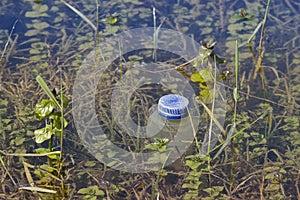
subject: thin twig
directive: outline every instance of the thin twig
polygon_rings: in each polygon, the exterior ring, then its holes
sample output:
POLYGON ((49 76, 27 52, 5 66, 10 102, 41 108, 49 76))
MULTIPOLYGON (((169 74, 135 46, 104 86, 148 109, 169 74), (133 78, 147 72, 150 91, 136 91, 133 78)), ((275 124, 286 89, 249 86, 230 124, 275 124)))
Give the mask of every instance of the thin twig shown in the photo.
POLYGON ((35 153, 6 153, 0 150, 0 153, 4 154, 6 156, 14 156, 29 157, 40 157, 44 156, 53 155, 59 154, 62 152, 60 151, 55 151, 47 153, 39 153, 41 154, 35 153))

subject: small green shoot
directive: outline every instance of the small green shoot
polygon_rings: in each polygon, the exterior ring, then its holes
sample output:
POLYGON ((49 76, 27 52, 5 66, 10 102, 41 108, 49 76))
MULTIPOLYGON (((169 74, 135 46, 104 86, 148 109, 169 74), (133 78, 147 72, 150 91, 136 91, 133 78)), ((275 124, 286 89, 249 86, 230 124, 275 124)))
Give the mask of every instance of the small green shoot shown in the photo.
POLYGON ((166 146, 169 141, 169 139, 165 138, 154 138, 155 140, 155 142, 151 143, 146 145, 145 148, 150 150, 157 151, 161 152, 166 150, 167 148, 167 146, 166 146))

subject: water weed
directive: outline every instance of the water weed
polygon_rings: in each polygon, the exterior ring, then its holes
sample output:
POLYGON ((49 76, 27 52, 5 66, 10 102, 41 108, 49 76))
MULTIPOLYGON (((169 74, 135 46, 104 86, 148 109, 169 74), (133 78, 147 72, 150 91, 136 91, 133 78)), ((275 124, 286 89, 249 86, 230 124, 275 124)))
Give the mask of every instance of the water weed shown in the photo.
MULTIPOLYGON (((1 24, 0 29, 1 71, 0 80, 0 173, 1 181, 0 198, 9 199, 82 199, 292 199, 300 198, 299 183, 300 106, 299 47, 299 5, 295 0, 276 1, 239 1, 221 0, 214 2, 178 1, 173 4, 155 1, 151 3, 138 0, 128 1, 66 1, 60 0, 48 2, 44 1, 23 0, 15 3, 0 2, 1 17, 13 19, 8 28, 1 24), (156 62, 161 73, 168 71, 177 71, 194 87, 197 105, 200 109, 198 130, 193 129, 194 142, 185 153, 171 165, 166 166, 160 153, 166 153, 169 140, 160 137, 154 142, 145 138, 128 135, 117 122, 110 108, 114 105, 111 100, 114 89, 118 87, 118 82, 131 73, 132 77, 138 77, 140 67, 150 62, 156 62), (96 116, 90 117, 86 111, 79 114, 85 119, 96 117, 110 141, 129 152, 159 152, 145 164, 161 164, 159 171, 136 174, 118 171, 99 162, 93 156, 100 158, 103 154, 92 155, 87 151, 77 135, 69 101, 76 74, 87 54, 97 48, 92 67, 96 73, 98 65, 110 59, 104 52, 109 50, 103 41, 108 37, 132 28, 154 26, 150 41, 154 48, 146 48, 127 53, 122 52, 124 43, 119 40, 116 58, 106 69, 96 85, 95 104, 96 116), (158 48, 163 28, 169 28, 187 34, 200 43, 197 56, 188 60, 158 48), (221 111, 218 103, 214 101, 215 97, 223 99, 227 114, 224 127, 219 115, 221 111), (219 91, 217 87, 224 87, 226 95, 219 91), (15 16, 23 16, 17 20, 15 16)), ((172 87, 167 88, 158 84, 149 83, 136 90, 129 98, 129 114, 136 125, 145 125, 150 114, 151 106, 157 102, 160 96, 173 92, 183 84, 177 77, 164 77, 172 82, 172 87)), ((99 136, 86 133, 85 137, 96 141, 99 136)), ((132 82, 122 89, 133 88, 137 83, 132 82)), ((105 155, 113 156, 114 152, 105 148, 105 155)), ((116 160, 110 165, 124 164, 116 160)), ((188 45, 183 41, 181 47, 186 49, 188 45)), ((95 144, 93 148, 102 148, 101 144, 95 144)), ((177 43, 169 38, 170 45, 177 43)), ((88 75, 87 80, 94 81, 88 75)), ((130 37, 136 39, 136 34, 130 37)), ((137 134, 142 132, 137 128, 137 134)), ((122 114, 120 109, 117 115, 122 114)))

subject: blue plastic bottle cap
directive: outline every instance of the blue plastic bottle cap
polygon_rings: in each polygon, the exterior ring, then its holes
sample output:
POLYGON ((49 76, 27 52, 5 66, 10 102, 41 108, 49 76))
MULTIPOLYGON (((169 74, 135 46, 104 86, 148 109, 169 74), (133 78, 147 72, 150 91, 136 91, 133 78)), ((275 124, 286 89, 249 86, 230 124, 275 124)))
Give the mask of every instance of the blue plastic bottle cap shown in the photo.
POLYGON ((168 94, 170 95, 166 95, 160 98, 158 104, 158 114, 162 117, 169 120, 178 120, 186 116, 188 112, 187 113, 187 108, 189 103, 188 99, 182 96, 174 94, 168 94))

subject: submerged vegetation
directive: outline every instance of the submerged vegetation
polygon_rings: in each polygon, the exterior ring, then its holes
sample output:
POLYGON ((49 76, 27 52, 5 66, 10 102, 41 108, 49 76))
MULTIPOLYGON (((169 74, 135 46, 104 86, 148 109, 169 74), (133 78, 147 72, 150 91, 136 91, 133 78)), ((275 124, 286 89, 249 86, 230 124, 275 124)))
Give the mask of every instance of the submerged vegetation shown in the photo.
MULTIPOLYGON (((85 1, 45 1, 23 0, 16 3, 1 1, 0 12, 11 24, 0 24, 0 165, 1 186, 0 191, 0 199, 300 199, 300 54, 299 50, 300 42, 299 4, 296 0, 274 1, 238 1, 222 0, 203 3, 187 0, 166 4, 155 0, 150 4, 138 0, 109 2, 93 0, 85 1), (115 35, 124 30, 155 25, 155 30, 170 28, 188 34, 202 45, 197 58, 186 60, 167 52, 147 48, 124 55, 120 51, 120 57, 111 64, 97 85, 96 102, 97 117, 103 129, 108 132, 112 141, 119 146, 130 146, 132 151, 137 150, 143 151, 143 145, 153 150, 164 151, 166 141, 159 138, 155 144, 129 136, 115 124, 110 108, 112 91, 126 71, 146 62, 157 61, 170 70, 177 70, 185 76, 195 88, 198 103, 201 110, 201 123, 192 146, 185 155, 174 163, 155 172, 133 174, 117 171, 102 164, 89 154, 80 141, 75 129, 68 100, 71 100, 72 88, 76 73, 86 55, 96 47, 100 46, 104 38, 115 35), (204 133, 212 132, 210 123, 219 123, 214 111, 213 95, 220 95, 215 88, 216 83, 223 85, 227 91, 226 117, 224 126, 217 126, 221 133, 217 143, 213 148, 207 147, 205 155, 199 154, 204 133)), ((138 89, 131 97, 131 114, 137 122, 148 117, 148 109, 158 100, 159 96, 173 91, 157 85, 149 84, 138 89)), ((158 157, 150 161, 157 162, 158 157)))

